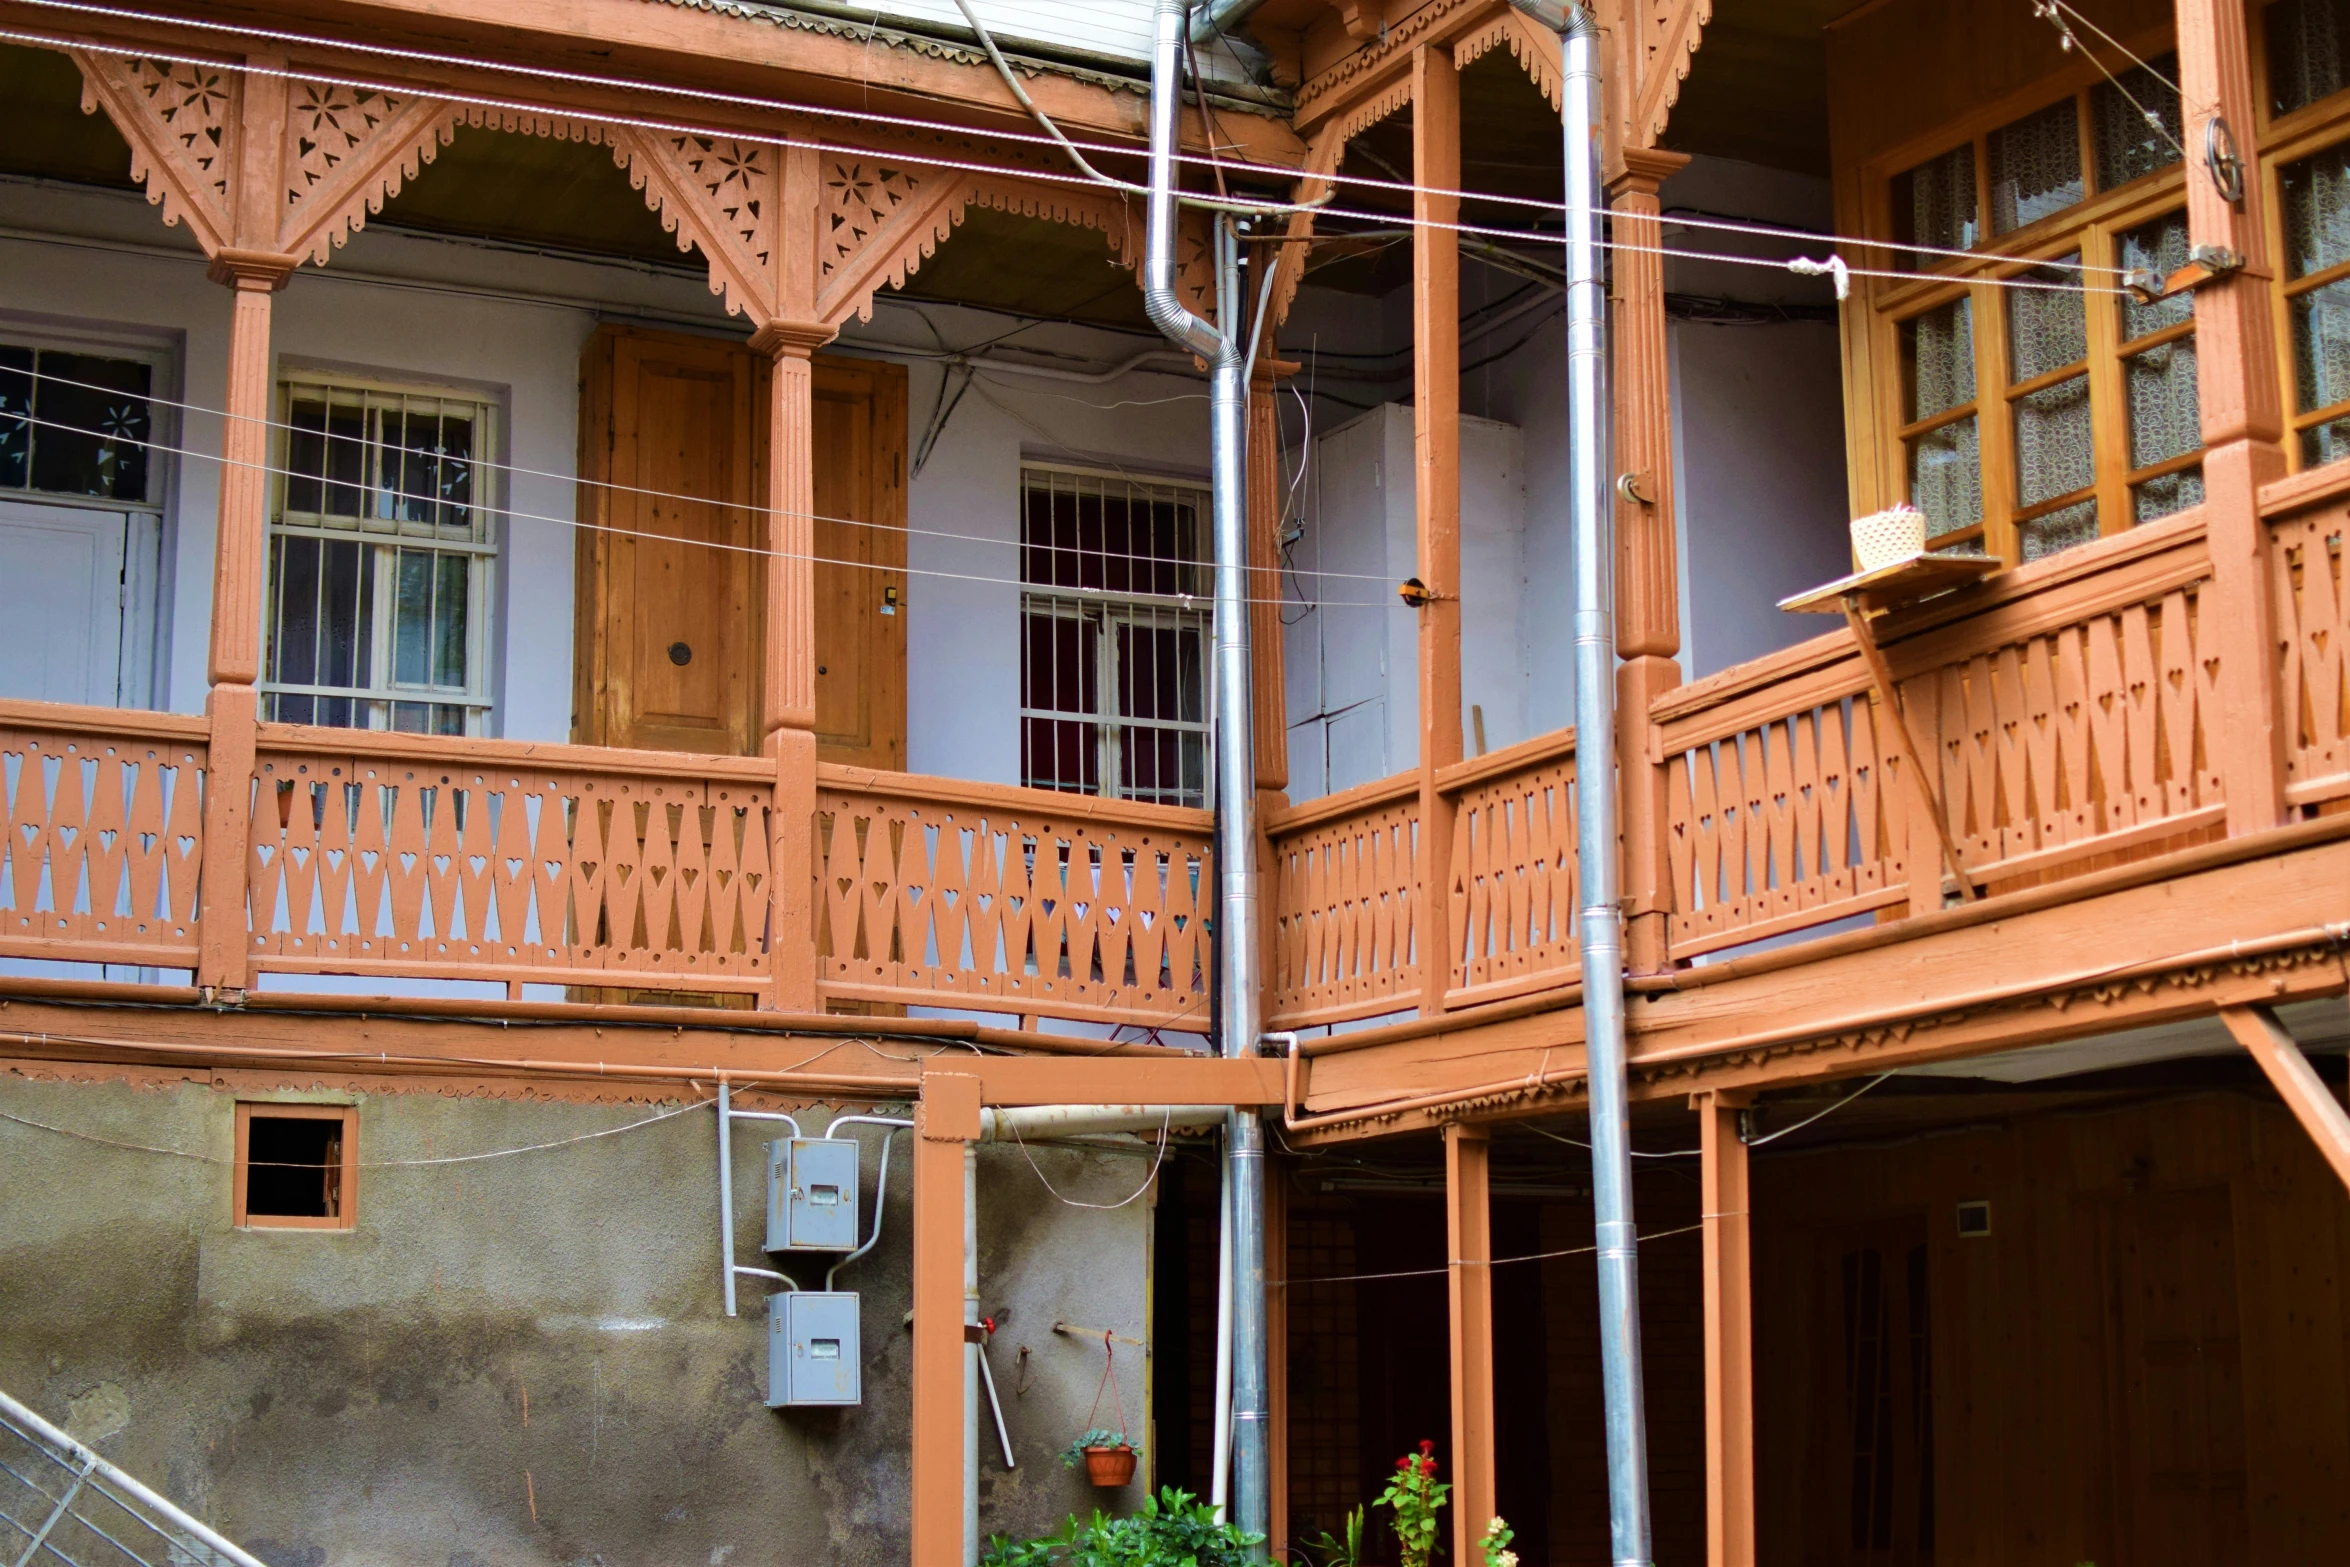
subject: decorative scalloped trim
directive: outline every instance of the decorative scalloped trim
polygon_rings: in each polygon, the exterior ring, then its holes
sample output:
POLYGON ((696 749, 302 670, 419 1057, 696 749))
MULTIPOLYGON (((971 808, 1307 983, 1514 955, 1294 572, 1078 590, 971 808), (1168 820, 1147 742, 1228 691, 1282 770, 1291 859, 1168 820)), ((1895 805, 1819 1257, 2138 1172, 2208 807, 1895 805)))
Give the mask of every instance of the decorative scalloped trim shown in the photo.
POLYGON ((1383 40, 1355 51, 1298 88, 1296 118, 1310 121, 1321 102, 1338 95, 1348 83, 1389 63, 1399 54, 1406 54, 1428 34, 1463 11, 1485 4, 1490 0, 1434 0, 1388 28, 1383 40))
MULTIPOLYGON (((709 271, 709 290, 720 298, 730 316, 748 313, 761 322, 776 318, 779 309, 771 279, 744 267, 739 245, 731 236, 718 232, 706 220, 716 215, 716 208, 706 209, 690 170, 672 161, 666 144, 626 127, 606 127, 605 137, 614 159, 668 233, 674 236, 681 253, 700 248, 709 271)), ((777 194, 767 198, 780 208, 777 194)))
MULTIPOLYGON (((918 203, 908 209, 918 215, 894 225, 865 247, 820 295, 820 317, 827 325, 840 326, 852 315, 863 321, 871 320, 874 295, 883 287, 902 287, 953 233, 971 206, 1101 231, 1119 263, 1131 267, 1135 262, 1128 240, 1134 232, 1135 216, 1124 196, 1041 182, 1034 183, 991 176, 966 176, 926 211, 918 203)), ((931 170, 941 178, 951 171, 931 170)))
POLYGON ((1645 24, 1659 21, 1655 43, 1647 45, 1639 69, 1640 86, 1634 119, 1636 145, 1653 148, 1662 136, 1703 39, 1703 30, 1712 18, 1712 0, 1637 0, 1645 24))
POLYGON ((1463 69, 1492 49, 1506 43, 1517 63, 1554 109, 1564 109, 1563 82, 1556 37, 1537 31, 1522 13, 1509 9, 1453 46, 1456 66, 1463 69))
POLYGON ((228 246, 234 223, 230 189, 238 163, 243 77, 232 68, 152 61, 134 53, 74 49, 64 51, 83 73, 82 111, 91 114, 103 108, 131 147, 131 177, 145 188, 149 203, 159 206, 166 226, 186 223, 208 255, 228 246), (166 112, 154 108, 156 94, 164 85, 177 85, 183 100, 166 112), (194 131, 175 130, 172 120, 194 109, 194 131), (209 139, 214 151, 207 157, 196 152, 209 139))
POLYGON ((1342 144, 1410 105, 1413 94, 1411 80, 1407 77, 1381 93, 1351 108, 1337 122, 1339 140, 1342 144))
POLYGON ((349 149, 352 162, 340 164, 314 184, 298 185, 293 156, 298 133, 290 110, 287 128, 289 173, 280 208, 282 225, 277 248, 321 265, 374 215, 452 139, 461 114, 438 99, 423 97, 388 100, 391 108, 375 131, 349 149))

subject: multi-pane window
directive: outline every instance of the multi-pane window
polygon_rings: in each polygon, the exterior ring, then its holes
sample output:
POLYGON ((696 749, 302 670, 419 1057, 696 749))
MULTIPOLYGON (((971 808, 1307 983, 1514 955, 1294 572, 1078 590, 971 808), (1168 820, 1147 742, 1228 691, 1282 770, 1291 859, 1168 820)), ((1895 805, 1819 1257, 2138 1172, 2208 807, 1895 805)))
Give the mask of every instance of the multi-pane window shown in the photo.
POLYGON ((1190 486, 1075 469, 1031 467, 1023 470, 1021 780, 1028 786, 1197 807, 1207 798, 1209 610, 1205 547, 1210 514, 1207 492, 1190 486))
POLYGON ((492 450, 491 408, 478 400, 430 392, 297 379, 281 389, 280 473, 271 533, 263 716, 276 721, 455 735, 486 733, 490 711, 486 650, 490 578, 496 556, 494 469, 482 466, 492 450))
POLYGON ((2350 141, 2342 140, 2350 118, 2350 0, 2279 0, 2264 10, 2269 120, 2264 132, 2281 321, 2289 357, 2285 372, 2288 461, 2301 469, 2350 458, 2350 141))
POLYGON ((1921 277, 1878 291, 1891 331, 1899 486, 1927 516, 1933 543, 2029 561, 2188 506, 2201 499, 2192 307, 2184 298, 2146 306, 2111 289, 2116 268, 2170 273, 2185 262, 2186 225, 2177 205, 2180 126, 2175 57, 2165 54, 2110 81, 2103 79, 1894 175, 1888 184, 1890 231, 1900 265, 1921 277), (1981 262, 1908 248, 1973 249, 1988 235, 2032 262, 1981 262))
POLYGON ((0 494, 24 492, 145 504, 148 500, 154 436, 151 405, 153 367, 147 362, 0 341, 0 494))

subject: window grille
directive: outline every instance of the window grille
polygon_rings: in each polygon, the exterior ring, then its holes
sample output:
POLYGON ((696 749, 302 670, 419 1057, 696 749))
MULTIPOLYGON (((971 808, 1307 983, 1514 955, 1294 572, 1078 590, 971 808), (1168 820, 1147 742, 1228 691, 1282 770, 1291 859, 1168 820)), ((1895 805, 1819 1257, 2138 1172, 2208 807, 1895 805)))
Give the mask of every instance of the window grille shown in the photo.
POLYGON ((497 555, 495 473, 475 460, 493 449, 493 411, 486 403, 437 393, 295 379, 281 388, 280 472, 271 531, 263 716, 274 721, 456 735, 486 733, 491 712, 486 659, 490 578, 497 555))
POLYGON ((1211 508, 1207 491, 1192 486, 1075 469, 1030 467, 1023 470, 1022 583, 1022 780, 1026 786, 1198 807, 1207 800, 1210 613, 1204 543, 1211 508))

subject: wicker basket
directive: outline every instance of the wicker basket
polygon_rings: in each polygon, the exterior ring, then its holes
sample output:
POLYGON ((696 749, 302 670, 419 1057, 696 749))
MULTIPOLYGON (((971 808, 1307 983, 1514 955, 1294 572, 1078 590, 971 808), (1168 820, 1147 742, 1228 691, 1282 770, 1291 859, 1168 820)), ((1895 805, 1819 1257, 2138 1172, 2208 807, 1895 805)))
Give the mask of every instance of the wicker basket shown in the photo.
POLYGON ((1850 526, 1854 552, 1860 570, 1864 572, 1880 569, 1923 554, 1926 548, 1927 518, 1922 511, 1907 505, 1897 506, 1853 520, 1850 526))

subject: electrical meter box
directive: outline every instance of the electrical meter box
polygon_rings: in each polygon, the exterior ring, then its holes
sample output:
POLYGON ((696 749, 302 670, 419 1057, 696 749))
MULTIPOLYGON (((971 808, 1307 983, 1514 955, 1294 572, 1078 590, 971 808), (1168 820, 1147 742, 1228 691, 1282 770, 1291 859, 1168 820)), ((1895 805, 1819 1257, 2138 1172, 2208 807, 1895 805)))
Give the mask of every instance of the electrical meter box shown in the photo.
POLYGON ((852 1139, 797 1138, 769 1143, 769 1186, 765 1250, 853 1252, 858 1244, 858 1194, 859 1144, 852 1139))
POLYGON ((768 1298, 769 1336, 768 1408, 853 1406, 860 1403, 859 1296, 852 1292, 810 1292, 783 1290, 768 1298))

